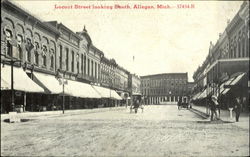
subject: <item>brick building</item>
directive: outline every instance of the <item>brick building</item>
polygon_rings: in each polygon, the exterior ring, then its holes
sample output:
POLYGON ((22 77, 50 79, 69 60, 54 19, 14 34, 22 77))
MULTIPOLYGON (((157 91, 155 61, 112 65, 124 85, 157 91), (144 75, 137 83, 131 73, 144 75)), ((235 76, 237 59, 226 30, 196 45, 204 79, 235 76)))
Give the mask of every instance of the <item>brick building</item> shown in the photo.
POLYGON ((187 86, 188 82, 188 78, 187 73, 165 73, 161 74, 157 74, 153 75, 141 76, 141 91, 145 98, 145 103, 148 104, 156 104, 173 103, 177 103, 177 101, 181 98, 187 97, 188 93, 188 89, 187 86))
POLYGON ((249 74, 249 2, 244 1, 236 14, 232 20, 227 20, 227 25, 223 33, 220 33, 217 41, 214 45, 211 41, 207 57, 200 67, 198 67, 193 76, 195 83, 195 93, 193 99, 198 103, 202 103, 205 105, 206 103, 204 99, 212 95, 217 95, 220 99, 223 108, 227 108, 229 104, 224 101, 230 100, 236 96, 240 96, 246 107, 249 95, 249 86, 248 88, 249 74))
POLYGON ((116 90, 123 91, 128 91, 128 78, 129 72, 117 64, 114 59, 107 59, 102 51, 97 48, 93 43, 85 27, 80 32, 75 32, 61 23, 54 21, 43 22, 14 3, 7 0, 1 1, 1 92, 2 96, 1 103, 1 112, 7 112, 13 110, 10 106, 10 98, 12 94, 15 98, 15 102, 16 107, 22 105, 24 110, 34 111, 47 109, 62 109, 62 103, 63 84, 64 84, 65 106, 66 109, 84 108, 91 108, 100 106, 103 102, 102 99, 110 98, 117 103, 122 98, 117 94, 116 90), (16 61, 13 63, 14 75, 14 95, 11 89, 11 66, 14 59, 16 61), (111 90, 111 97, 109 95, 111 90))

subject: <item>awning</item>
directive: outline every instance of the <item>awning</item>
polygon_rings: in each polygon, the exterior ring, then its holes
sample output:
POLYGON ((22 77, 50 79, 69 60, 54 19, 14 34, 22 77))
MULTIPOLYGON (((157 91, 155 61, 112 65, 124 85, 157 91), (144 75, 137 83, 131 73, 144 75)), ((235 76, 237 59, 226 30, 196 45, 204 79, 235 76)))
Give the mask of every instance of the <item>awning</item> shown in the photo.
MULTIPOLYGON (((33 72, 33 80, 42 87, 44 88, 46 93, 54 94, 58 94, 62 93, 63 89, 62 85, 58 82, 60 81, 56 79, 55 76, 41 73, 33 72)), ((72 95, 72 93, 64 93, 67 95, 72 95)))
POLYGON ((193 96, 192 99, 195 100, 196 100, 201 93, 202 92, 199 92, 193 96))
POLYGON ((224 88, 225 85, 236 85, 243 77, 246 73, 241 73, 237 75, 224 82, 220 87, 220 93, 224 95, 232 88, 224 88))
MULTIPOLYGON (((43 93, 44 91, 43 89, 32 80, 27 75, 22 68, 13 67, 13 72, 14 80, 13 78, 14 84, 14 89, 20 91, 28 92, 32 92, 43 93)), ((4 66, 4 68, 1 64, 1 90, 10 90, 11 88, 11 67, 7 65, 4 66)))
POLYGON ((2 78, 1 80, 1 90, 9 90, 10 85, 9 85, 6 80, 5 82, 2 78))
POLYGON ((120 100, 122 100, 122 98, 116 93, 117 92, 111 89, 110 91, 110 89, 98 86, 92 86, 101 96, 103 98, 110 98, 120 100))
POLYGON ((70 93, 71 96, 85 98, 101 98, 101 97, 98 92, 97 93, 93 87, 92 89, 92 86, 88 84, 76 81, 68 80, 67 79, 67 84, 65 84, 65 91, 66 93, 70 93))
POLYGON ((208 93, 207 92, 208 88, 207 88, 196 98, 198 99, 202 99, 207 97, 208 93))

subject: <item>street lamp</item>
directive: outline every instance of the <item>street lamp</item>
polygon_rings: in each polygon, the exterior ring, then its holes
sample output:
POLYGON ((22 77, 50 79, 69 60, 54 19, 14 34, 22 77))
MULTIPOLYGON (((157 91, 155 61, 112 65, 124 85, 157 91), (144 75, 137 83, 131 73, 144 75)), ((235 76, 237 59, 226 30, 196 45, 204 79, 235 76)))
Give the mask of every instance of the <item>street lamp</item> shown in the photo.
POLYGON ((63 86, 62 87, 63 93, 62 92, 63 99, 62 110, 63 108, 63 113, 64 115, 65 105, 65 84, 67 84, 67 80, 63 79, 65 78, 65 73, 64 71, 62 76, 60 76, 59 71, 60 73, 60 69, 58 69, 58 71, 56 72, 58 72, 57 76, 59 81, 59 84, 63 86))

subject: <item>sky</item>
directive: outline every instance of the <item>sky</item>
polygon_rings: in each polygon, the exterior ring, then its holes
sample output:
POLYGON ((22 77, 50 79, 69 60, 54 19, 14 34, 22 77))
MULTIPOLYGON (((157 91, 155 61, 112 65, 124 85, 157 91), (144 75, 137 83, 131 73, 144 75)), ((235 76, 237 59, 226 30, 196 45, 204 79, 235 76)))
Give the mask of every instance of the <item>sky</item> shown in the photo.
POLYGON ((118 64, 132 73, 135 73, 141 76, 162 73, 188 72, 188 80, 193 81, 192 76, 195 71, 203 62, 208 54, 210 42, 216 43, 219 37, 219 33, 223 33, 227 25, 227 20, 232 19, 239 9, 243 1, 77 1, 71 0, 47 1, 15 0, 14 2, 33 15, 44 21, 57 21, 62 23, 74 32, 82 31, 85 25, 94 45, 99 49, 103 51, 108 58, 114 58, 118 64), (132 9, 93 9, 91 5, 100 6, 129 5, 132 9), (140 5, 147 6, 152 5, 156 9, 133 9, 133 5, 140 5), (177 8, 177 4, 194 5, 194 8, 177 8), (75 9, 73 5, 91 6, 91 9, 75 9), (73 6, 73 9, 55 9, 55 6, 73 6), (157 9, 157 5, 169 5, 172 9, 157 9))

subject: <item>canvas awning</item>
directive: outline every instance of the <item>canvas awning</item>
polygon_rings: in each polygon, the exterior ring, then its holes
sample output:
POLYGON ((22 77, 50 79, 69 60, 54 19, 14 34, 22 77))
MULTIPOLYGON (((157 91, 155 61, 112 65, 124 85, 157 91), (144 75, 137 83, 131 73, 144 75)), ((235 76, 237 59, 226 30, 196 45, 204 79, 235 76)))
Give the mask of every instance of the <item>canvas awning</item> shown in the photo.
POLYGON ((110 91, 110 89, 98 86, 92 86, 101 96, 103 98, 110 98, 120 100, 122 100, 122 98, 116 93, 117 92, 111 89, 110 91))
MULTIPOLYGON (((33 73, 33 80, 42 87, 43 87, 46 93, 55 94, 59 94, 63 92, 63 88, 61 83, 60 85, 60 81, 55 78, 55 76, 42 73, 34 72, 33 73)), ((65 92, 66 95, 72 95, 72 93, 69 93, 65 92)), ((66 85, 65 86, 66 88, 66 85)))
POLYGON ((201 93, 202 92, 198 92, 198 93, 194 95, 192 99, 195 100, 196 100, 201 93))
POLYGON ((88 84, 76 81, 68 80, 67 79, 67 84, 65 84, 65 91, 66 93, 70 93, 71 96, 85 98, 101 98, 100 94, 98 92, 97 93, 93 87, 92 89, 92 86, 88 84))
POLYGON ((220 87, 220 93, 224 95, 232 88, 225 88, 226 85, 232 85, 232 86, 237 84, 243 77, 246 73, 239 73, 239 74, 231 78, 223 83, 220 87))
MULTIPOLYGON (((13 77, 14 75, 13 84, 15 90, 27 92, 32 92, 43 93, 44 91, 43 89, 32 80, 31 80, 22 68, 13 67, 13 77)), ((11 88, 11 66, 6 65, 4 66, 1 65, 1 90, 10 90, 11 88)))
POLYGON ((206 92, 208 92, 208 88, 207 88, 202 92, 201 93, 197 98, 198 99, 202 99, 207 97, 208 93, 206 92))

